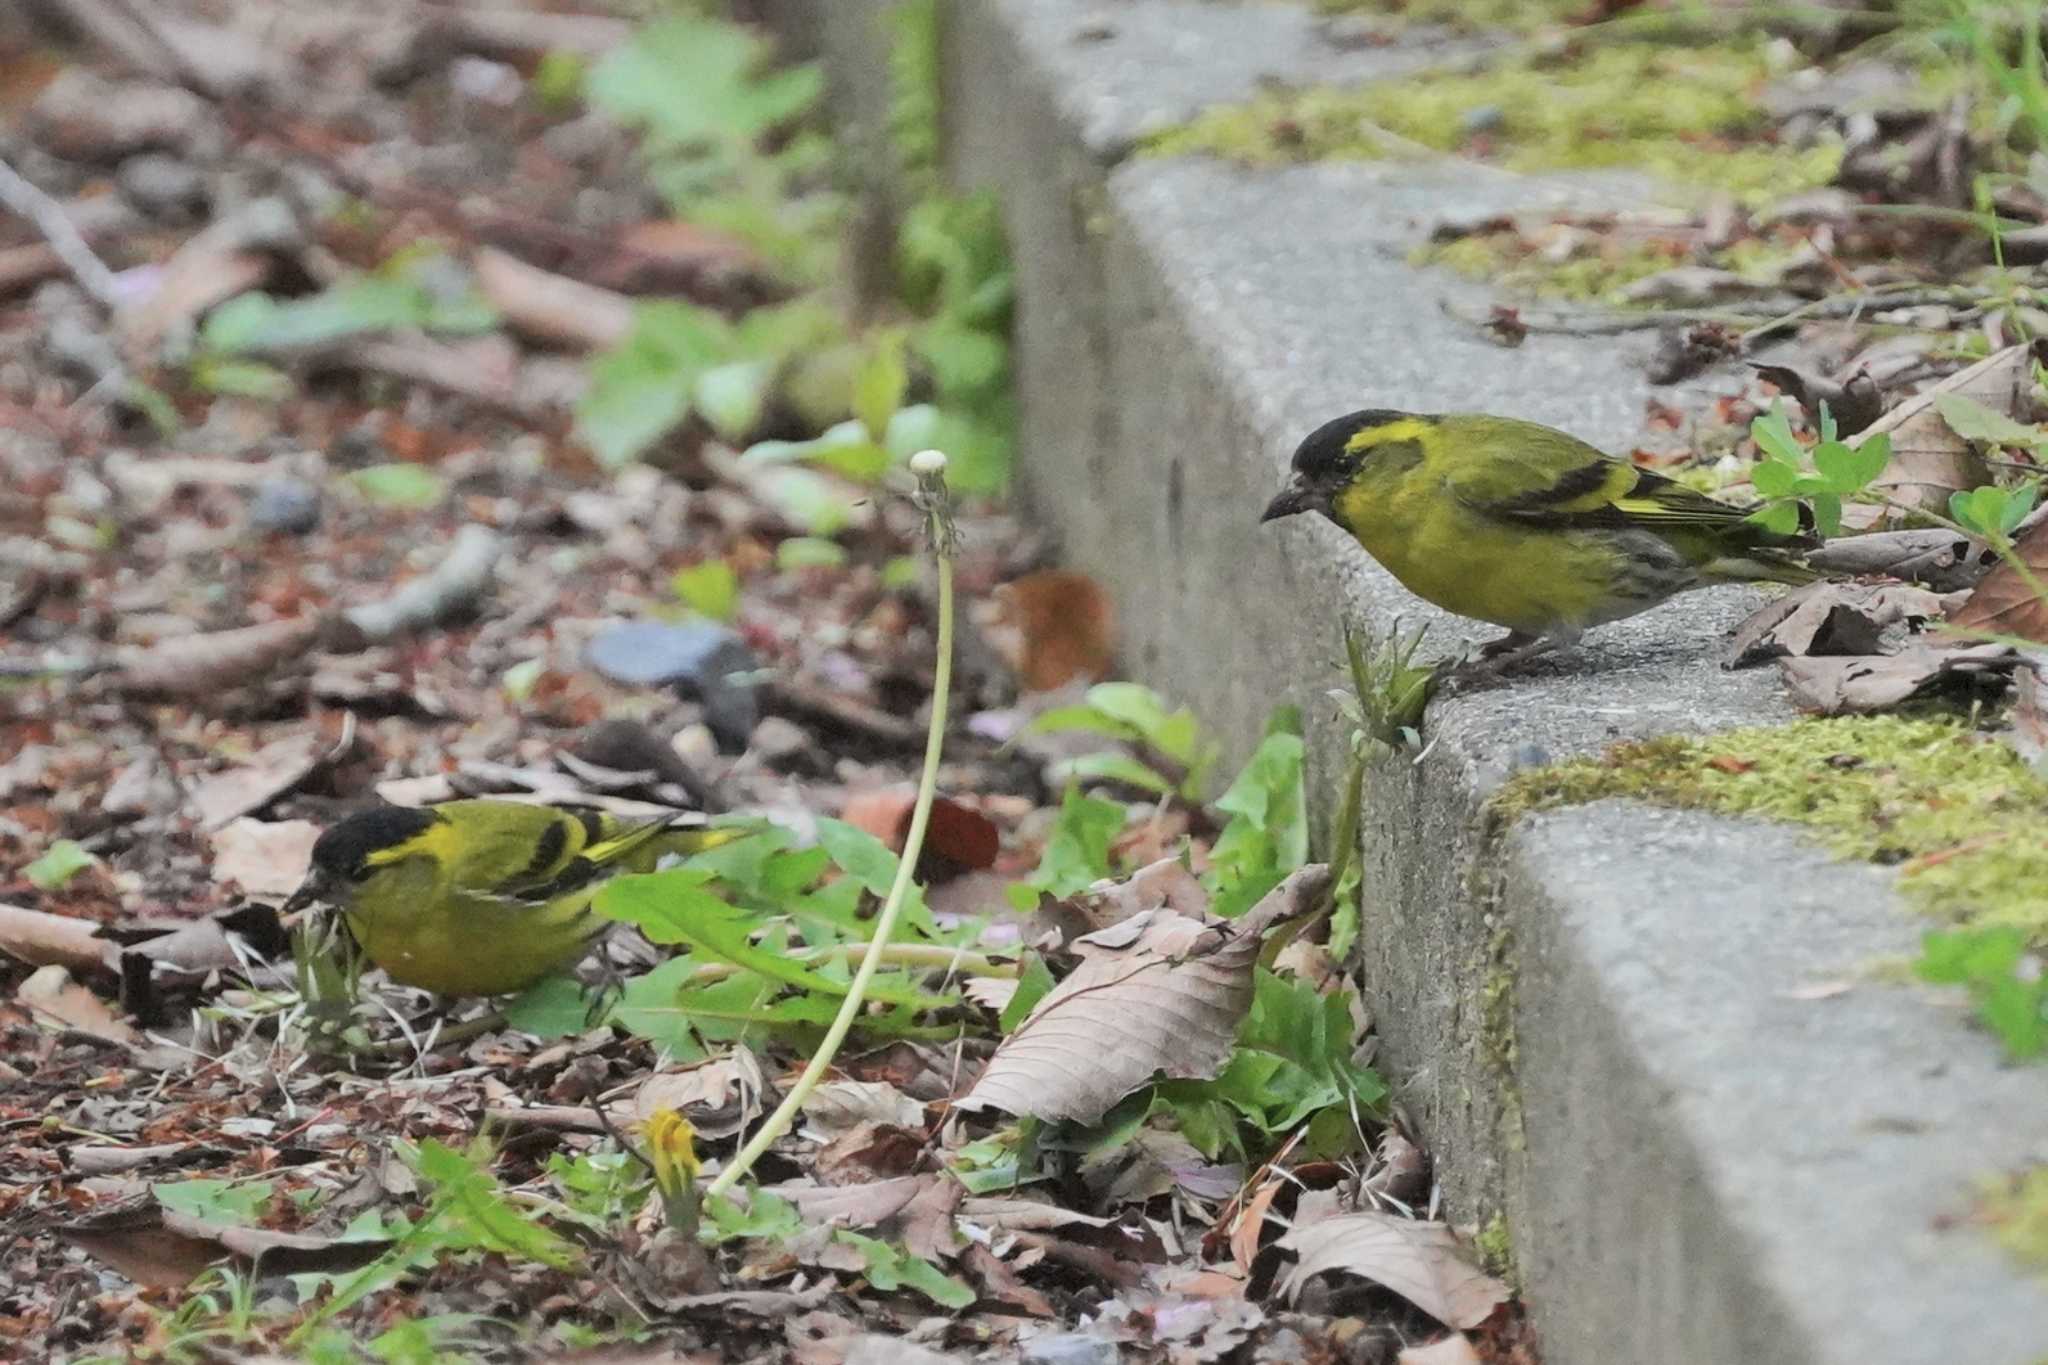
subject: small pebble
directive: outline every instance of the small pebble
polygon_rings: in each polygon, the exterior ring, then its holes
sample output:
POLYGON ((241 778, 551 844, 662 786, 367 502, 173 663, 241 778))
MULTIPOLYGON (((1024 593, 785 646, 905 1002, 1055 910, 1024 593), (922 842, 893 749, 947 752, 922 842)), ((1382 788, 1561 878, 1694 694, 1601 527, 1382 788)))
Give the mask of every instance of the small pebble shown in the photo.
POLYGON ((186 160, 168 154, 151 152, 132 156, 122 162, 116 174, 116 183, 123 196, 140 211, 152 217, 177 222, 189 221, 203 211, 206 203, 206 184, 202 172, 186 160))
POLYGON ((1119 1355, 1116 1343, 1097 1337, 1080 1333, 1063 1333, 1038 1338, 1024 1345, 1020 1358, 1022 1365, 1117 1365, 1119 1355))
POLYGON ((1498 132, 1505 124, 1505 111, 1498 105, 1486 104, 1475 107, 1464 114, 1460 122, 1461 136, 1470 137, 1498 132))
POLYGON ((700 701, 705 719, 723 753, 743 752, 759 717, 754 675, 761 664, 739 634, 718 624, 700 621, 677 624, 646 622, 618 624, 594 636, 586 650, 586 663, 615 682, 646 686, 672 686, 683 696, 700 701))
POLYGON ((318 487, 304 480, 289 476, 267 478, 258 485, 248 513, 250 529, 260 533, 307 534, 317 527, 321 518, 322 498, 318 487))

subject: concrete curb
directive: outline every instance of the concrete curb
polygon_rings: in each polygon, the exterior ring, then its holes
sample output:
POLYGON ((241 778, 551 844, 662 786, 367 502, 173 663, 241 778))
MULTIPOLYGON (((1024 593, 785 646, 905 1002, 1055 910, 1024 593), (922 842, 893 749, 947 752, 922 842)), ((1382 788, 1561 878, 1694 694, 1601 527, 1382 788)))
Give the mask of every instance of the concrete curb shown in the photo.
MULTIPOLYGON (((1833 1000, 1799 999, 1802 986, 1861 974, 1873 958, 1908 950, 1919 932, 1878 870, 1830 863, 1794 832, 1615 803, 1550 813, 1499 832, 1482 805, 1505 774, 1633 737, 1788 719, 1775 677, 1720 672, 1710 657, 1751 598, 1732 589, 1609 627, 1515 685, 1438 704, 1424 761, 1389 760, 1373 773, 1365 843, 1368 898, 1360 977, 1381 1029, 1384 1064, 1439 1157, 1453 1217, 1477 1224, 1504 1216, 1550 1365, 1602 1362, 2030 1362, 2048 1355, 2048 1287, 2017 1272, 1976 1230, 1956 1224, 1979 1177, 2048 1157, 2048 1083, 2037 1070, 2002 1068, 1989 1041, 1909 988, 1863 982, 1833 1000)), ((1125 160, 1134 137, 1267 79, 1366 81, 1444 58, 1443 46, 1336 50, 1303 10, 1185 0, 969 0, 948 7, 944 67, 951 171, 1001 193, 1019 265, 1020 480, 1035 511, 1117 596, 1131 673, 1192 706, 1242 754, 1277 700, 1304 704, 1312 755, 1342 752, 1321 693, 1338 683, 1337 608, 1369 621, 1427 620, 1439 648, 1477 631, 1423 608, 1327 523, 1254 524, 1297 438, 1326 417, 1360 406, 1501 411, 1550 423, 1616 449, 1634 441, 1648 387, 1612 341, 1538 338, 1507 352, 1470 335, 1441 312, 1445 295, 1478 306, 1485 294, 1404 264, 1420 224, 1552 203, 1575 187, 1426 166, 1328 165, 1253 172, 1203 161, 1125 160)), ((782 0, 780 10, 821 46, 841 109, 871 121, 887 106, 876 0, 782 0)))

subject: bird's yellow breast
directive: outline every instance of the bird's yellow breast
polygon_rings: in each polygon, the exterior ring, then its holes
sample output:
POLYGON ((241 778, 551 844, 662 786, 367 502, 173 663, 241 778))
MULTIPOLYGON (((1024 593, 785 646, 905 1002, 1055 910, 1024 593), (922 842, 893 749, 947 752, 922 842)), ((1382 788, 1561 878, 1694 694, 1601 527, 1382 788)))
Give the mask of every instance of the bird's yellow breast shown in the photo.
POLYGON ((1452 494, 1425 459, 1405 468, 1368 466, 1333 502, 1338 520, 1380 564, 1415 595, 1450 612, 1530 634, 1587 626, 1601 618, 1612 556, 1593 535, 1523 529, 1477 513, 1452 494))

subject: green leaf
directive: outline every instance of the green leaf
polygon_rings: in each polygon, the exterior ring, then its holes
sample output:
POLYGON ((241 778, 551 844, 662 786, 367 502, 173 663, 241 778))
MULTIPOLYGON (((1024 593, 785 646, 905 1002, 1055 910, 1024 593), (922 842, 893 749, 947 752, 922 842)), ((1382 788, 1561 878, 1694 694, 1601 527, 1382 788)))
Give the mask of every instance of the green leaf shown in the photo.
POLYGON ((1024 884, 1039 893, 1059 898, 1068 897, 1113 874, 1108 847, 1125 825, 1129 814, 1121 803, 1084 796, 1078 786, 1068 786, 1038 866, 1024 884))
POLYGON ((634 1035, 648 1040, 672 1061, 685 1064, 702 1059, 706 1054, 692 1020, 675 1006, 678 991, 699 964, 692 957, 682 956, 661 964, 647 972, 626 982, 610 1020, 634 1035))
POLYGON ((158 1203, 168 1210, 215 1224, 246 1226, 257 1223, 272 1200, 276 1187, 271 1181, 241 1182, 208 1178, 153 1184, 151 1190, 158 1203))
POLYGON ((793 570, 843 567, 848 561, 847 551, 836 542, 815 537, 799 536, 786 539, 779 543, 776 550, 776 564, 778 569, 787 572, 793 570))
POLYGON ((59 890, 85 868, 98 865, 100 860, 78 843, 69 839, 58 839, 40 856, 22 868, 22 874, 33 886, 44 891, 59 890))
POLYGON ((905 356, 905 336, 900 329, 887 328, 876 331, 871 340, 871 347, 855 378, 853 390, 853 409, 855 417, 863 424, 868 439, 879 447, 888 440, 891 421, 901 406, 908 387, 909 376, 905 356))
POLYGON ((506 696, 517 703, 530 697, 534 688, 545 671, 546 661, 542 658, 530 658, 512 666, 501 676, 500 683, 506 696))
POLYGON ((739 584, 736 572, 727 560, 713 558, 680 570, 673 576, 671 586, 677 597, 698 613, 714 621, 730 622, 736 614, 739 600, 739 584))
POLYGON ((1766 498, 1779 498, 1790 494, 1798 477, 1798 467, 1775 459, 1760 461, 1751 467, 1750 474, 1752 486, 1759 495, 1766 498))
POLYGON ((1989 485, 1970 490, 1951 493, 1949 505, 1952 518, 1972 534, 1987 537, 2003 531, 2008 496, 2005 490, 1989 485))
POLYGON ((791 466, 764 470, 753 480, 752 491, 782 517, 815 537, 828 537, 845 528, 852 519, 854 499, 844 487, 807 468, 791 466))
POLYGON ((999 1016, 999 1027, 1005 1035, 1013 1032, 1055 985, 1051 972, 1038 952, 1026 951, 1020 964, 1018 988, 999 1016))
POLYGON ((361 496, 373 504, 396 509, 423 510, 438 506, 447 495, 447 482, 441 476, 424 466, 408 463, 391 463, 355 470, 346 479, 361 496))
POLYGON ((1943 420, 1955 434, 1968 441, 1999 446, 2013 446, 2028 449, 2039 449, 2048 438, 2039 428, 2021 423, 1960 393, 1938 393, 1934 398, 1934 406, 1943 420))
POLYGON ((857 1250, 865 1263, 865 1275, 872 1287, 884 1292, 907 1288, 914 1290, 945 1307, 963 1309, 972 1305, 976 1298, 974 1291, 964 1284, 945 1275, 930 1262, 879 1240, 841 1229, 834 1239, 857 1250))
POLYGON ((555 1039, 577 1035, 590 1026, 591 1002, 580 983, 568 975, 555 975, 543 979, 520 993, 501 1008, 510 1027, 545 1039, 555 1039))
POLYGON ((1839 495, 1831 492, 1817 492, 1812 496, 1810 505, 1816 531, 1822 538, 1832 538, 1841 534, 1843 528, 1841 499, 1839 495))
POLYGON ((1275 717, 1271 731, 1223 796, 1214 803, 1217 809, 1232 816, 1212 848, 1208 883, 1216 894, 1212 912, 1228 918, 1243 913, 1306 860, 1308 831, 1303 782, 1303 744, 1298 731, 1298 716, 1289 718, 1284 707, 1275 717))
POLYGON ((536 1220, 530 1211, 506 1201, 495 1178, 472 1158, 429 1138, 421 1144, 415 1163, 419 1175, 434 1188, 434 1203, 456 1222, 468 1247, 526 1259, 565 1269, 579 1259, 576 1247, 536 1220))
POLYGON ((2037 482, 2030 482, 2012 492, 2006 501, 2001 517, 2001 527, 2009 537, 2032 511, 2038 499, 2040 486, 2037 482))
POLYGON ((801 1215, 792 1203, 771 1191, 757 1187, 749 1190, 745 1206, 728 1197, 707 1197, 702 1205, 705 1222, 702 1239, 712 1245, 739 1239, 766 1239, 780 1243, 803 1231, 801 1215))
POLYGON ((695 143, 726 145, 749 143, 808 110, 822 91, 821 72, 809 65, 765 73, 769 44, 737 24, 678 14, 642 27, 628 43, 608 54, 588 76, 586 97, 624 122, 641 125, 656 144, 677 147, 695 143))
POLYGON ((1789 420, 1780 400, 1774 399, 1770 411, 1753 419, 1750 430, 1753 440, 1766 455, 1797 468, 1804 464, 1804 451, 1792 433, 1789 420))
POLYGON ((1799 510, 1794 503, 1780 502, 1761 507, 1750 513, 1747 519, 1776 534, 1785 535, 1797 534, 1800 526, 1799 510))
MULTIPOLYGON (((1883 469, 1884 459, 1880 458, 1873 463, 1868 443, 1863 447, 1855 448, 1836 442, 1820 444, 1813 452, 1814 464, 1827 490, 1839 494, 1858 493, 1883 469)), ((1889 453, 1880 448, 1880 456, 1889 453)))
MULTIPOLYGON (((869 832, 836 819, 818 819, 816 829, 819 845, 836 865, 864 890, 877 898, 885 898, 893 885, 899 861, 895 853, 869 832)), ((931 937, 937 929, 919 887, 914 881, 908 889, 897 923, 896 935, 899 942, 931 937)), ((860 936, 865 939, 871 930, 864 925, 860 936)))
POLYGON ((636 310, 634 329, 623 342, 589 362, 590 385, 577 408, 577 435, 605 465, 616 466, 633 460, 685 419, 702 373, 725 361, 731 346, 730 327, 716 314, 670 299, 640 303, 636 310))
POLYGON ((920 327, 914 341, 916 352, 931 373, 934 386, 943 400, 970 399, 1001 384, 1009 373, 1009 348, 1004 338, 943 316, 920 327))
POLYGON ((277 367, 259 362, 215 358, 202 354, 194 359, 190 371, 193 384, 208 392, 267 401, 278 401, 289 397, 295 389, 290 376, 277 367))
POLYGON ((776 374, 776 365, 770 362, 744 361, 712 366, 699 374, 694 391, 694 405, 720 437, 730 442, 739 442, 759 427, 776 374))
POLYGON ((1174 784, 1148 766, 1128 754, 1107 751, 1062 761, 1052 766, 1052 778, 1062 782, 1099 780, 1116 782, 1159 795, 1171 795, 1175 789, 1174 784))

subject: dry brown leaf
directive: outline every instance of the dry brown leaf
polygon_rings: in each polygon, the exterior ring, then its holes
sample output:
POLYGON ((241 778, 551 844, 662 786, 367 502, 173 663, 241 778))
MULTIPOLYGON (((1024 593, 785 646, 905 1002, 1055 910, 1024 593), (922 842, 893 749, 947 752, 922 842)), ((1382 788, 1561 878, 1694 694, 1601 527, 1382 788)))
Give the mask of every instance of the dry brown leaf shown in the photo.
POLYGON ((166 1209, 150 1199, 69 1222, 50 1225, 46 1230, 107 1263, 140 1285, 180 1290, 205 1268, 226 1260, 260 1268, 263 1274, 342 1273, 369 1264, 390 1248, 389 1239, 346 1240, 214 1224, 166 1209))
POLYGON ((143 1042, 142 1036, 117 1014, 113 1006, 73 979, 65 966, 51 965, 40 968, 23 981, 17 990, 17 999, 34 1013, 67 1027, 124 1045, 137 1046, 143 1042))
POLYGON ((1238 922, 1210 925, 1159 908, 1074 942, 1084 961, 1046 996, 997 1050, 972 1092, 956 1106, 967 1111, 994 1108, 1019 1115, 1094 1124, 1119 1100, 1161 1073, 1170 1078, 1209 1079, 1226 1063, 1252 992, 1252 971, 1266 929, 1304 910, 1329 877, 1326 866, 1312 865, 1296 871, 1238 922))
POLYGON ((1973 446, 1949 427, 1934 405, 1941 394, 1962 394, 2007 417, 2023 415, 2031 382, 2031 351, 2025 344, 2005 348, 1899 404, 1847 443, 1856 447, 1875 436, 1888 433, 1892 449, 1890 462, 1871 487, 1908 505, 1933 510, 1945 510, 1950 492, 1972 489, 1990 481, 1989 470, 1973 446))
POLYGON ((1248 1273, 1259 1249, 1260 1240, 1274 1200, 1283 1189, 1290 1187, 1291 1181, 1270 1173, 1266 1181, 1241 1207, 1230 1234, 1231 1257, 1239 1270, 1248 1273))
POLYGON ((1097 682, 1108 675, 1113 665, 1116 635, 1113 606, 1107 593, 1089 576, 1073 571, 1047 570, 1023 576, 996 589, 995 627, 988 632, 991 644, 1006 658, 1025 691, 1049 691, 1074 682, 1097 682))
POLYGON ((1110 1225, 1115 1219, 1082 1213, 1058 1205, 1020 1197, 991 1197, 967 1198, 959 1209, 960 1216, 980 1227, 993 1231, 1049 1231, 1075 1224, 1098 1228, 1110 1225))
POLYGON ((504 546, 504 539, 490 527, 474 524, 462 527, 445 556, 429 572, 408 581, 384 599, 349 609, 343 616, 366 643, 385 642, 471 610, 494 582, 496 566, 504 546))
POLYGON ((1743 668, 1786 656, 1819 655, 1858 656, 1878 653, 1887 630, 1895 625, 1942 617, 1962 601, 1962 594, 1944 596, 1905 584, 1864 584, 1823 581, 1807 584, 1761 607, 1737 626, 1723 667, 1743 668))
POLYGON ((239 817, 256 813, 278 798, 293 790, 319 767, 327 747, 317 730, 304 729, 265 744, 246 764, 205 776, 193 785, 187 803, 206 832, 218 829, 239 817))
POLYGON ((551 345, 566 345, 588 350, 603 349, 621 342, 633 329, 633 301, 625 295, 538 268, 506 252, 482 246, 473 255, 472 266, 479 291, 503 317, 508 326, 528 337, 551 345))
POLYGON ((1333 1217, 1291 1232, 1277 1245, 1298 1253, 1300 1259, 1281 1280, 1278 1289, 1292 1302, 1311 1278, 1331 1271, 1357 1275, 1387 1288, 1446 1325, 1462 1329, 1478 1325, 1511 1296, 1508 1286, 1467 1262, 1448 1226, 1367 1211, 1333 1217))
POLYGON ((1182 916, 1200 917, 1207 914, 1210 894, 1180 856, 1164 857, 1144 866, 1119 881, 1097 884, 1073 897, 1074 908, 1086 922, 1100 932, 1147 911, 1163 908, 1182 916))
POLYGON ((300 659, 319 641, 323 625, 317 617, 303 617, 222 631, 170 638, 146 647, 123 650, 116 659, 115 685, 130 693, 198 697, 268 681, 279 669, 300 659))
POLYGON ((1961 647, 1915 643, 1895 654, 1848 657, 1822 656, 1790 657, 1777 661, 1793 704, 1822 715, 1880 711, 1892 707, 1914 696, 1953 683, 1977 682, 2012 670, 2018 656, 2007 646, 1992 643, 1961 647))
POLYGON ((1403 1348, 1397 1355, 1396 1365, 1482 1365, 1481 1358, 1468 1340, 1463 1335, 1453 1335, 1427 1345, 1403 1348))
POLYGON ((1059 1316, 1051 1303, 1043 1294, 1025 1283, 1012 1268, 986 1247, 972 1242, 961 1254, 961 1266, 970 1273, 981 1287, 984 1297, 1007 1304, 1031 1316, 1050 1318, 1059 1316))
POLYGON ((965 978, 961 983, 963 994, 970 1000, 988 1010, 999 1013, 1007 1008, 1021 984, 1017 978, 1008 978, 978 976, 965 978))
POLYGON ((705 1141, 728 1138, 760 1115, 766 1083, 757 1058, 750 1049, 740 1046, 729 1053, 692 1066, 671 1068, 649 1075, 635 1092, 633 1112, 642 1122, 664 1107, 682 1113, 705 1141))
POLYGON ((214 852, 212 871, 215 882, 237 884, 245 896, 256 898, 287 897, 301 885, 309 868, 312 848, 322 831, 309 821, 264 822, 245 816, 234 820, 208 837, 214 852))
POLYGON ((817 1136, 830 1137, 850 1130, 863 1123, 884 1123, 906 1128, 920 1128, 925 1122, 923 1104, 885 1082, 835 1081, 819 1085, 803 1104, 803 1117, 817 1136))
MULTIPOLYGON (((2002 561, 1983 578, 1969 598, 1951 618, 1952 624, 1961 629, 1985 630, 2048 644, 2048 600, 2042 600, 2011 565, 2002 561)), ((2014 544, 2014 553, 2039 579, 2048 580, 2048 519, 2040 520, 2014 544)))

